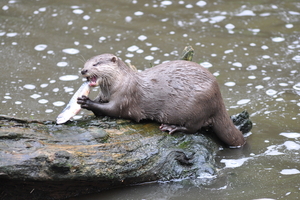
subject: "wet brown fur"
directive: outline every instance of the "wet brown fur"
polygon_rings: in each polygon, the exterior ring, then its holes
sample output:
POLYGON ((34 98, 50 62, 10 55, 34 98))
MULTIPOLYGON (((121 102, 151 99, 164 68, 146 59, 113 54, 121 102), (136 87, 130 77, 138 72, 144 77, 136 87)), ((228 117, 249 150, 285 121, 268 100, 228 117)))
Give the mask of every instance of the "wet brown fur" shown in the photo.
POLYGON ((111 54, 104 54, 94 57, 87 61, 82 72, 85 77, 97 75, 100 88, 99 96, 93 101, 85 97, 79 98, 78 101, 84 108, 93 111, 95 115, 103 115, 131 119, 138 121, 145 119, 150 119, 162 123, 161 129, 165 131, 167 130, 171 132, 178 131, 183 131, 189 133, 194 133, 206 126, 211 126, 218 137, 225 143, 230 146, 242 146, 245 142, 243 135, 234 125, 226 111, 219 87, 214 76, 206 69, 194 62, 179 60, 167 62, 141 72, 134 71, 118 58, 111 54))

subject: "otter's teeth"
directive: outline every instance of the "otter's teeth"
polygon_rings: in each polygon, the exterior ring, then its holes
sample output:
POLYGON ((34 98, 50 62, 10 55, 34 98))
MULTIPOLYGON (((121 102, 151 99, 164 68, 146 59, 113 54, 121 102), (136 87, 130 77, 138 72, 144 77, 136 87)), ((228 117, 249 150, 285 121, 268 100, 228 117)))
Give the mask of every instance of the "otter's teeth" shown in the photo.
POLYGON ((95 76, 91 77, 90 76, 90 81, 95 82, 97 81, 97 77, 95 76))
POLYGON ((92 77, 88 77, 88 81, 89 81, 91 86, 93 86, 97 85, 97 81, 98 77, 96 76, 90 76, 92 77))
POLYGON ((98 78, 97 76, 90 76, 92 77, 88 77, 88 81, 91 82, 88 84, 92 87, 93 87, 97 86, 97 82, 98 78))

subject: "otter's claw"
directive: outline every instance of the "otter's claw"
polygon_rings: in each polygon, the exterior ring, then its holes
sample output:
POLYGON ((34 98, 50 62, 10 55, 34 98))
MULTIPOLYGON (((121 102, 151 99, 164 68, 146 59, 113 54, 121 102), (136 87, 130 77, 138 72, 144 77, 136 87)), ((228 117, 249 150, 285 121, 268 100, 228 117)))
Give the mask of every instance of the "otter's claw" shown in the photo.
POLYGON ((77 103, 81 105, 81 109, 82 108, 88 109, 90 104, 91 104, 92 101, 86 96, 83 95, 82 97, 78 97, 77 99, 77 103))

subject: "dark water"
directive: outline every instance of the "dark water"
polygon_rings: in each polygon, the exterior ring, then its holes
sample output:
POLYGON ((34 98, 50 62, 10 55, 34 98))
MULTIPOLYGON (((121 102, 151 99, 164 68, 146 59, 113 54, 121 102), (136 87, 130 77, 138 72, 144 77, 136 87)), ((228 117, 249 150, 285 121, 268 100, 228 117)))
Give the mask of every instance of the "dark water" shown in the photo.
MULTIPOLYGON (((208 68, 217 77, 229 113, 234 114, 246 109, 251 113, 254 126, 252 133, 247 139, 249 145, 242 150, 221 149, 215 157, 221 166, 217 177, 207 177, 207 184, 199 184, 196 179, 166 183, 149 184, 110 191, 76 199, 238 199, 257 199, 261 198, 282 199, 298 199, 300 195, 300 122, 300 2, 296 0, 277 1, 265 0, 246 1, 230 0, 200 1, 196 0, 184 1, 154 1, 128 0, 118 1, 76 0, 70 1, 48 0, 1 0, 0 5, 0 56, 2 73, 0 75, 0 96, 1 114, 37 119, 54 120, 83 81, 78 72, 86 59, 98 54, 113 53, 141 69, 170 60, 177 59, 185 45, 192 45, 196 53, 194 60, 208 68)), ((84 112, 79 115, 90 114, 84 112)))

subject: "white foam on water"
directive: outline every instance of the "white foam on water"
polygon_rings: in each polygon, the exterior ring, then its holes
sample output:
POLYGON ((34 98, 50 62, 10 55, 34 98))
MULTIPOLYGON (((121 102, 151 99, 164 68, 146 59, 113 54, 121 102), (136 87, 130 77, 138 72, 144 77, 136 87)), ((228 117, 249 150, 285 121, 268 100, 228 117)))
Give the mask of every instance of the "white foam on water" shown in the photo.
POLYGON ((47 109, 46 108, 45 113, 52 113, 54 111, 51 109, 47 109))
POLYGON ((234 82, 227 82, 223 85, 230 87, 235 86, 237 84, 234 82))
POLYGON ((285 175, 291 175, 300 174, 300 171, 297 169, 284 169, 280 171, 280 174, 285 175))
POLYGON ((231 49, 227 50, 225 50, 224 53, 227 54, 232 53, 234 51, 231 49))
POLYGON ((250 99, 241 99, 243 100, 239 100, 237 103, 237 105, 248 104, 246 103, 250 102, 250 99))
POLYGON ((47 45, 45 44, 40 44, 38 45, 37 45, 33 48, 37 51, 42 51, 46 49, 47 47, 47 45))
POLYGON ((285 141, 283 145, 285 146, 287 150, 300 150, 300 145, 297 143, 293 141, 285 141))
POLYGON ((44 99, 40 99, 38 102, 38 103, 43 104, 49 103, 48 102, 48 100, 44 99))
POLYGON ((295 56, 291 59, 295 61, 298 63, 300 63, 300 56, 298 55, 295 56))
POLYGON ((245 162, 251 159, 254 159, 251 157, 246 157, 248 158, 232 159, 222 159, 220 162, 225 164, 225 168, 234 168, 242 166, 245 162))
POLYGON ((257 66, 255 65, 250 65, 245 69, 251 71, 253 70, 256 70, 257 68, 257 66))
POLYGON ((31 84, 27 84, 23 86, 24 88, 29 89, 31 90, 36 88, 36 86, 31 84))
POLYGON ((215 23, 223 21, 226 17, 227 16, 217 16, 209 18, 211 19, 210 22, 211 23, 215 23))
POLYGON ((272 146, 268 146, 266 151, 265 152, 266 155, 273 155, 271 156, 278 155, 283 155, 284 153, 278 151, 277 148, 281 146, 275 145, 270 145, 272 146))
POLYGON ((145 59, 148 60, 153 60, 155 58, 152 56, 146 56, 145 59))
POLYGON ((232 64, 233 66, 238 67, 242 67, 242 63, 238 62, 236 62, 232 64))
POLYGON ((160 49, 157 47, 152 47, 151 46, 150 51, 156 51, 160 49))
POLYGON ((246 10, 242 11, 242 12, 237 14, 236 16, 256 16, 256 14, 251 10, 246 10))
POLYGON ((38 94, 34 94, 30 96, 31 98, 36 99, 41 97, 42 96, 38 94))
POLYGON ((276 92, 278 91, 271 89, 270 89, 266 91, 266 94, 270 96, 272 96, 278 93, 276 92))
POLYGON ((9 6, 5 5, 1 8, 4 10, 8 10, 9 8, 9 6))
POLYGON ((279 83, 280 86, 284 87, 288 86, 288 83, 279 83))
POLYGON ((58 62, 57 65, 59 67, 65 67, 69 64, 66 62, 58 62))
POLYGON ((41 83, 40 87, 43 88, 47 87, 49 85, 46 83, 42 84, 41 83))
POLYGON ((58 78, 62 81, 71 81, 76 80, 80 77, 77 75, 65 75, 58 78))
POLYGON ((65 104, 65 102, 61 101, 55 101, 57 102, 53 102, 53 105, 58 107, 66 105, 65 104))
POLYGON ((88 49, 90 49, 94 46, 90 45, 86 44, 87 45, 83 45, 88 49))
POLYGON ((161 4, 161 5, 165 6, 173 4, 172 3, 172 1, 164 0, 166 1, 162 1, 161 4))
POLYGON ((137 11, 133 13, 135 14, 133 15, 140 16, 144 14, 142 11, 137 11))
POLYGON ((14 37, 18 35, 18 33, 13 32, 11 33, 7 33, 6 36, 9 37, 14 37))
POLYGON ((200 7, 204 7, 207 3, 206 2, 201 0, 202 1, 199 1, 195 4, 200 7))
POLYGON ((203 62, 199 64, 205 68, 209 68, 213 66, 211 63, 207 62, 203 62))
POLYGON ((298 90, 300 90, 300 82, 298 83, 293 86, 293 89, 298 90))
POLYGON ((139 48, 138 46, 134 45, 131 46, 126 49, 131 52, 137 51, 139 48))
POLYGON ((98 41, 101 42, 107 39, 105 38, 107 37, 102 36, 101 36, 98 41))
POLYGON ((125 19, 126 22, 131 22, 132 21, 132 17, 130 16, 126 16, 125 19))
POLYGON ((273 37, 272 40, 274 42, 281 42, 285 40, 285 38, 281 37, 273 37))
POLYGON ((84 11, 80 9, 77 9, 73 10, 73 13, 76 14, 80 14, 84 13, 84 11))
POLYGON ((70 54, 72 55, 77 54, 80 52, 78 49, 72 48, 68 48, 61 50, 65 53, 70 54))
POLYGON ((225 25, 225 28, 229 30, 231 30, 235 28, 236 27, 232 24, 229 24, 225 25))
POLYGON ((84 15, 83 18, 85 20, 89 20, 90 18, 90 16, 88 15, 84 15))
POLYGON ((292 138, 296 139, 296 138, 300 137, 300 133, 292 132, 287 133, 289 132, 283 132, 278 135, 281 135, 288 138, 292 138))
POLYGON ((147 36, 143 35, 141 35, 137 38, 141 41, 143 41, 147 39, 147 36))

